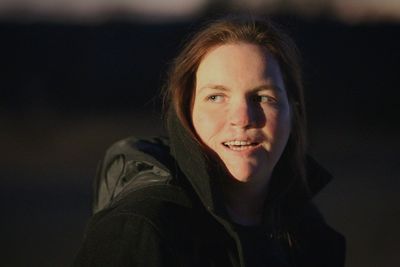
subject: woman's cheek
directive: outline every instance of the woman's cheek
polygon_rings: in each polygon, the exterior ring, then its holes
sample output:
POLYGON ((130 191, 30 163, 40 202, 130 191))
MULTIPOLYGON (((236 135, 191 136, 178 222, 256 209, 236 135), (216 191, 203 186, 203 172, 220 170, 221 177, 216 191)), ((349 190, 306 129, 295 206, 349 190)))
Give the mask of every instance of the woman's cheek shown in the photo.
POLYGON ((193 121, 194 127, 197 133, 204 143, 205 142, 206 142, 208 138, 209 133, 207 133, 211 130, 212 126, 212 120, 210 120, 210 116, 208 112, 205 110, 197 110, 193 117, 193 121))
POLYGON ((267 130, 269 135, 274 135, 277 129, 277 125, 280 123, 278 122, 279 118, 278 113, 275 111, 268 111, 266 115, 267 121, 266 119, 266 124, 267 130))
POLYGON ((212 147, 211 143, 214 138, 220 131, 222 127, 221 121, 220 119, 221 117, 218 111, 211 111, 207 109, 203 110, 199 110, 196 117, 194 117, 194 123, 195 129, 197 133, 204 143, 205 143, 209 146, 212 147))
POLYGON ((283 131, 287 131, 290 126, 290 113, 285 110, 273 110, 275 111, 270 111, 267 115, 267 126, 271 134, 276 134, 275 133, 283 131))

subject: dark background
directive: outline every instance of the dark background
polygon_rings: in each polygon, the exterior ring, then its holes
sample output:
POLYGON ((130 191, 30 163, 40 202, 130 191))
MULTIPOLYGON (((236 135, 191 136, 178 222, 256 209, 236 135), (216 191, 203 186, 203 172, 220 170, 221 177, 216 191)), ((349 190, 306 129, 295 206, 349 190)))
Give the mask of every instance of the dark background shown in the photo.
MULTIPOLYGON (((0 149, 1 188, 0 192, 2 256, 1 266, 69 266, 79 246, 91 211, 92 183, 98 161, 111 143, 130 135, 143 136, 156 135, 163 132, 160 116, 160 100, 157 95, 164 82, 167 66, 179 49, 186 34, 194 30, 199 22, 193 19, 176 23, 147 24, 115 19, 95 24, 87 24, 52 22, 20 22, 0 21, 0 149)), ((279 16, 273 18, 285 26, 302 51, 309 119, 309 151, 334 174, 335 180, 315 199, 331 225, 347 237, 347 266, 400 266, 398 256, 400 236, 400 202, 399 115, 400 25, 395 23, 366 23, 351 25, 328 19, 305 19, 279 16)))

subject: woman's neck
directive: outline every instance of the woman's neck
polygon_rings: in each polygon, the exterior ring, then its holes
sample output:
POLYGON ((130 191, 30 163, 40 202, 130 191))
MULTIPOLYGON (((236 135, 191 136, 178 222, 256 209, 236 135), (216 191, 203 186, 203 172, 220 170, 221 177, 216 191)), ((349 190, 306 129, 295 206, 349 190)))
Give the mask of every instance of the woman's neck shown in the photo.
POLYGON ((233 221, 234 222, 243 225, 256 225, 261 223, 262 219, 263 211, 267 188, 264 186, 261 190, 253 185, 248 183, 241 183, 236 181, 232 181, 224 186, 225 198, 225 203, 228 213, 233 221))

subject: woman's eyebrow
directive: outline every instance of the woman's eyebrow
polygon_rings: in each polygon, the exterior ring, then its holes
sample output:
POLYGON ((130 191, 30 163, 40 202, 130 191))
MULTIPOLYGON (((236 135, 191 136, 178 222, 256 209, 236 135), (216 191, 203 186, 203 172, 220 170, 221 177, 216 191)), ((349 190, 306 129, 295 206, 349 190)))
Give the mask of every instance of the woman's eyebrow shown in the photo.
POLYGON ((199 92, 200 92, 205 89, 211 89, 221 91, 230 91, 230 89, 229 89, 225 86, 217 84, 207 84, 203 86, 199 89, 198 93, 199 92))
POLYGON ((283 88, 280 87, 275 85, 265 84, 267 85, 262 85, 254 88, 250 91, 252 91, 256 92, 265 90, 272 91, 280 92, 284 92, 283 88))
MULTIPOLYGON (((273 85, 268 84, 264 84, 256 87, 250 90, 250 91, 255 92, 266 90, 272 91, 283 92, 285 91, 280 87, 273 85)), ((231 90, 227 87, 223 85, 217 84, 206 84, 199 89, 198 92, 200 92, 205 89, 209 89, 221 91, 229 91, 231 90)))

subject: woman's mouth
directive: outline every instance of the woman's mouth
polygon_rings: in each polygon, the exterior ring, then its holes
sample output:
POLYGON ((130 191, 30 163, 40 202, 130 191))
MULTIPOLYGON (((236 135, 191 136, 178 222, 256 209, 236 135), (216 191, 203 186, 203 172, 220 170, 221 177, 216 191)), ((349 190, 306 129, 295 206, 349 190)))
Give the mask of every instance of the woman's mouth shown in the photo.
POLYGON ((257 142, 243 141, 235 140, 233 141, 228 141, 223 143, 224 146, 234 151, 242 151, 252 149, 260 145, 261 144, 257 142))

